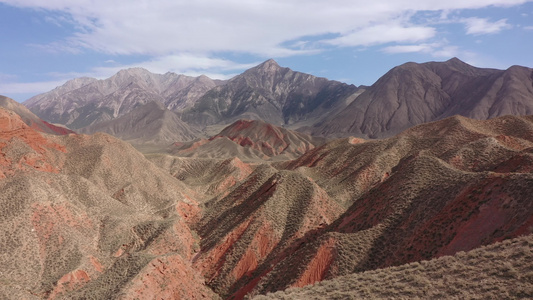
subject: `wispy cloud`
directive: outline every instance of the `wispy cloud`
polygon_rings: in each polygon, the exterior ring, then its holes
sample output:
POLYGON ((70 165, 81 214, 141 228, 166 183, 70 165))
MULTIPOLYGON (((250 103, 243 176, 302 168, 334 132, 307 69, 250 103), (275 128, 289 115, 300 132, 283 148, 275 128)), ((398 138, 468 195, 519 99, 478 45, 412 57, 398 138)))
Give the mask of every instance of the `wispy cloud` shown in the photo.
POLYGON ((370 26, 331 40, 325 42, 329 44, 341 46, 366 46, 384 44, 392 42, 414 42, 428 39, 434 37, 436 33, 435 29, 430 27, 410 26, 403 26, 396 24, 379 24, 381 25, 370 26))
POLYGON ((450 57, 459 56, 460 52, 457 46, 450 45, 446 42, 439 42, 435 43, 427 43, 407 45, 399 45, 389 46, 382 49, 382 52, 391 54, 402 53, 422 53, 429 54, 434 57, 441 57, 445 58, 450 57))
POLYGON ((215 58, 200 55, 188 54, 176 54, 157 57, 146 61, 142 61, 126 65, 122 64, 118 64, 108 67, 100 67, 94 68, 91 72, 86 74, 86 76, 101 78, 105 78, 110 76, 122 69, 137 67, 141 67, 155 73, 166 73, 168 71, 191 76, 205 75, 215 79, 226 79, 231 76, 256 65, 261 62, 256 62, 248 64, 242 64, 234 62, 230 60, 215 58))
POLYGON ((169 55, 130 64, 122 64, 112 61, 106 61, 103 63, 112 63, 112 66, 100 67, 93 68, 87 72, 52 72, 45 74, 54 80, 35 82, 14 82, 18 77, 0 73, 0 94, 36 94, 49 91, 73 78, 86 77, 91 77, 99 79, 104 79, 110 77, 122 69, 137 67, 142 67, 154 73, 162 74, 168 72, 173 72, 190 76, 196 76, 205 75, 214 79, 228 79, 238 74, 242 71, 257 65, 260 61, 249 64, 241 64, 233 62, 229 60, 212 58, 205 56, 186 54, 181 54, 177 55, 169 55))
MULTIPOLYGON (((323 34, 332 34, 338 37, 330 41, 329 45, 348 46, 421 41, 435 36, 436 29, 408 21, 416 12, 429 11, 438 12, 445 16, 451 11, 492 6, 508 6, 524 3, 529 0, 471 0, 455 1, 427 0, 386 0, 369 2, 361 0, 334 0, 326 2, 319 0, 280 0, 258 1, 214 0, 188 1, 160 0, 156 3, 126 0, 81 0, 77 1, 63 0, 40 1, 36 0, 0 0, 14 6, 44 9, 60 16, 48 19, 60 25, 64 22, 74 22, 77 26, 77 31, 67 39, 48 45, 61 51, 70 51, 74 48, 86 49, 111 54, 140 54, 156 56, 177 53, 213 53, 229 51, 272 57, 288 56, 309 53, 306 49, 291 48, 285 44, 290 41, 308 41, 323 34), (398 24, 390 27, 391 21, 398 24)), ((479 34, 499 32, 509 26, 504 19, 493 23, 485 19, 473 18, 465 20, 468 34, 479 34)))
POLYGON ((473 17, 471 18, 467 18, 462 20, 466 27, 466 33, 475 35, 488 34, 492 34, 500 32, 505 29, 509 29, 513 26, 507 23, 507 19, 501 19, 495 22, 491 22, 485 18, 477 18, 473 17))

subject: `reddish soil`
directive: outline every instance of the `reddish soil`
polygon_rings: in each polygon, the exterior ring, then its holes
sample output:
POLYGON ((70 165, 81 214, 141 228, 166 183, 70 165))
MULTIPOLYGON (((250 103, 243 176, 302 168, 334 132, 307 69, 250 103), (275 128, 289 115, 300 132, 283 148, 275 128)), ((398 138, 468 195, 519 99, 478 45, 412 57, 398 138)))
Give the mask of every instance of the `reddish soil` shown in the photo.
MULTIPOLYGON (((249 165, 236 158, 214 160, 190 158, 172 162, 174 169, 164 173, 132 148, 107 135, 54 137, 37 132, 11 112, 0 109, 0 177, 5 185, 16 174, 46 178, 34 184, 52 183, 54 178, 76 178, 76 186, 46 190, 47 198, 39 198, 42 191, 14 181, 12 190, 22 189, 33 198, 25 208, 0 197, 11 215, 29 214, 31 226, 25 234, 33 238, 38 275, 43 287, 36 285, 31 291, 50 298, 61 298, 98 287, 101 297, 153 299, 154 295, 166 299, 207 299, 215 297, 210 287, 223 297, 242 299, 255 293, 272 292, 290 287, 300 287, 344 275, 450 255, 533 232, 533 127, 527 119, 510 117, 482 122, 457 117, 413 128, 396 137, 371 142, 352 138, 335 140, 316 148, 313 143, 281 128, 255 121, 239 121, 226 128, 223 135, 238 144, 274 156, 288 151, 307 153, 292 161, 249 165), (57 256, 67 254, 75 257, 64 267, 57 256), (63 158, 77 151, 82 154, 75 156, 63 158), (41 173, 34 170, 61 174, 41 173)), ((196 142, 198 147, 210 141, 196 142)))
POLYGON ((82 287, 91 280, 88 274, 83 270, 76 270, 66 274, 62 277, 58 281, 55 288, 50 294, 49 299, 62 299, 61 293, 62 294, 78 289, 82 287))
POLYGON ((290 153, 297 153, 302 154, 314 148, 314 143, 311 139, 311 137, 263 122, 255 120, 239 120, 225 128, 217 135, 211 138, 210 140, 222 137, 226 137, 243 147, 249 147, 257 150, 263 153, 269 157, 277 156, 285 152, 290 153))
POLYGON ((199 274, 191 267, 190 263, 186 261, 179 255, 170 255, 154 259, 144 268, 139 273, 124 290, 123 295, 120 299, 156 299, 187 299, 212 299, 212 292, 203 284, 203 280, 199 274))
POLYGON ((57 159, 57 155, 55 151, 66 152, 65 147, 47 138, 40 133, 27 126, 15 113, 0 108, 0 178, 4 178, 10 176, 19 171, 25 171, 34 170, 58 173, 61 167, 60 162, 57 159), (30 148, 23 151, 17 150, 16 154, 10 154, 9 149, 12 147, 21 148, 17 143, 23 143, 30 148))
POLYGON ((335 248, 334 249, 335 240, 331 238, 317 249, 316 254, 313 258, 308 264, 303 274, 301 274, 297 280, 292 286, 295 287, 302 287, 306 285, 313 284, 318 281, 324 280, 329 269, 334 256, 335 248))

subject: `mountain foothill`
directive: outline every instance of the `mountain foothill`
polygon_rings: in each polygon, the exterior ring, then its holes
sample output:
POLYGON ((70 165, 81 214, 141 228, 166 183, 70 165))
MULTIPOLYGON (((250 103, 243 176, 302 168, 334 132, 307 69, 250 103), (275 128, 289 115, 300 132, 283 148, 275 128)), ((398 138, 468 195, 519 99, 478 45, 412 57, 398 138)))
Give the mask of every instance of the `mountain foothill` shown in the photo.
POLYGON ((124 69, 108 79, 78 78, 21 103, 0 95, 0 299, 347 299, 378 298, 533 298, 533 69, 516 65, 505 70, 478 68, 454 58, 444 62, 406 63, 390 70, 371 86, 356 86, 291 70, 270 59, 230 79, 218 80, 167 73, 158 75, 141 68, 124 69))

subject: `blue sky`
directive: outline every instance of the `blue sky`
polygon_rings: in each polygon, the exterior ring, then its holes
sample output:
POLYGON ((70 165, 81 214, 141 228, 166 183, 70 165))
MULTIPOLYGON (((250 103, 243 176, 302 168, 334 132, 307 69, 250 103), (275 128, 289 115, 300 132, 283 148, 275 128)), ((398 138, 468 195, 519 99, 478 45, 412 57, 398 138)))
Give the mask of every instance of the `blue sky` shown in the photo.
POLYGON ((0 0, 0 93, 21 102, 36 94, 48 91, 70 79, 83 76, 107 78, 123 68, 141 66, 155 73, 173 72, 195 76, 204 74, 212 78, 227 79, 269 58, 273 58, 281 65, 299 71, 357 85, 370 85, 391 68, 405 62, 443 61, 455 56, 475 66, 505 69, 512 65, 533 66, 533 0, 377 0, 373 1, 347 0, 198 0, 194 1, 172 0, 77 0, 0 0))

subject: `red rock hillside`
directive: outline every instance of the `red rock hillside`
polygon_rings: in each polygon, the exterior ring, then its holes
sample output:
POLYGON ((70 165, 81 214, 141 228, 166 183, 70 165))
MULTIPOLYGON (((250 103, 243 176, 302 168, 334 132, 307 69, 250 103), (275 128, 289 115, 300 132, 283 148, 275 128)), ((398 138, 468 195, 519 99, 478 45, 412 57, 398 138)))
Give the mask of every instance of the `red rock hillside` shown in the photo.
POLYGON ((324 144, 324 139, 312 137, 308 135, 269 124, 262 121, 254 120, 239 120, 223 129, 220 133, 208 139, 199 140, 191 142, 179 142, 174 144, 169 150, 172 155, 183 157, 206 158, 214 158, 216 159, 237 157, 242 160, 247 161, 280 160, 286 160, 296 158, 319 145, 324 144))
POLYGON ((74 135, 58 137, 40 133, 27 126, 14 112, 0 109, 0 168, 3 179, 0 180, 0 263, 2 267, 0 274, 0 299, 82 299, 87 297, 100 299, 125 298, 150 298, 157 294, 172 298, 196 299, 217 297, 205 284, 201 274, 192 267, 191 259, 197 249, 199 240, 188 227, 199 211, 196 194, 179 181, 149 162, 131 146, 108 135, 98 134, 92 136, 74 135))
POLYGON ((60 126, 54 125, 44 121, 34 114, 23 105, 10 98, 0 95, 0 107, 5 109, 10 110, 18 114, 25 124, 34 129, 41 132, 57 135, 63 135, 75 132, 71 130, 60 126))
MULTIPOLYGON (((410 276, 399 281, 388 275, 411 269, 414 263, 440 266, 449 254, 464 258, 465 251, 532 234, 533 224, 533 117, 505 117, 484 121, 455 117, 414 127, 394 137, 382 140, 340 139, 323 144, 314 144, 263 122, 239 121, 224 130, 224 135, 195 144, 197 148, 220 141, 234 145, 236 149, 248 149, 253 160, 245 161, 211 145, 205 156, 175 156, 168 153, 143 155, 128 144, 106 134, 57 136, 39 132, 26 124, 14 111, 0 109, 0 299, 241 299, 325 281, 330 298, 336 297, 333 279, 379 272, 383 284, 427 287, 428 283, 410 276), (281 160, 296 155, 299 151, 306 152, 294 160, 281 160)), ((533 268, 528 239, 518 251, 515 243, 501 243, 511 251, 510 262, 519 262, 477 277, 461 278, 465 286, 473 285, 478 279, 518 288, 514 296, 533 297, 531 275, 533 268)), ((457 271, 458 267, 439 271, 441 279, 457 271)), ((401 294, 388 294, 384 297, 418 295, 403 288, 401 294)), ((486 298, 505 294, 489 290, 483 292, 486 298)), ((363 290, 362 295, 384 295, 363 290)), ((431 289, 425 295, 436 295, 431 289)), ((173 145, 183 150, 188 146, 173 145)))

